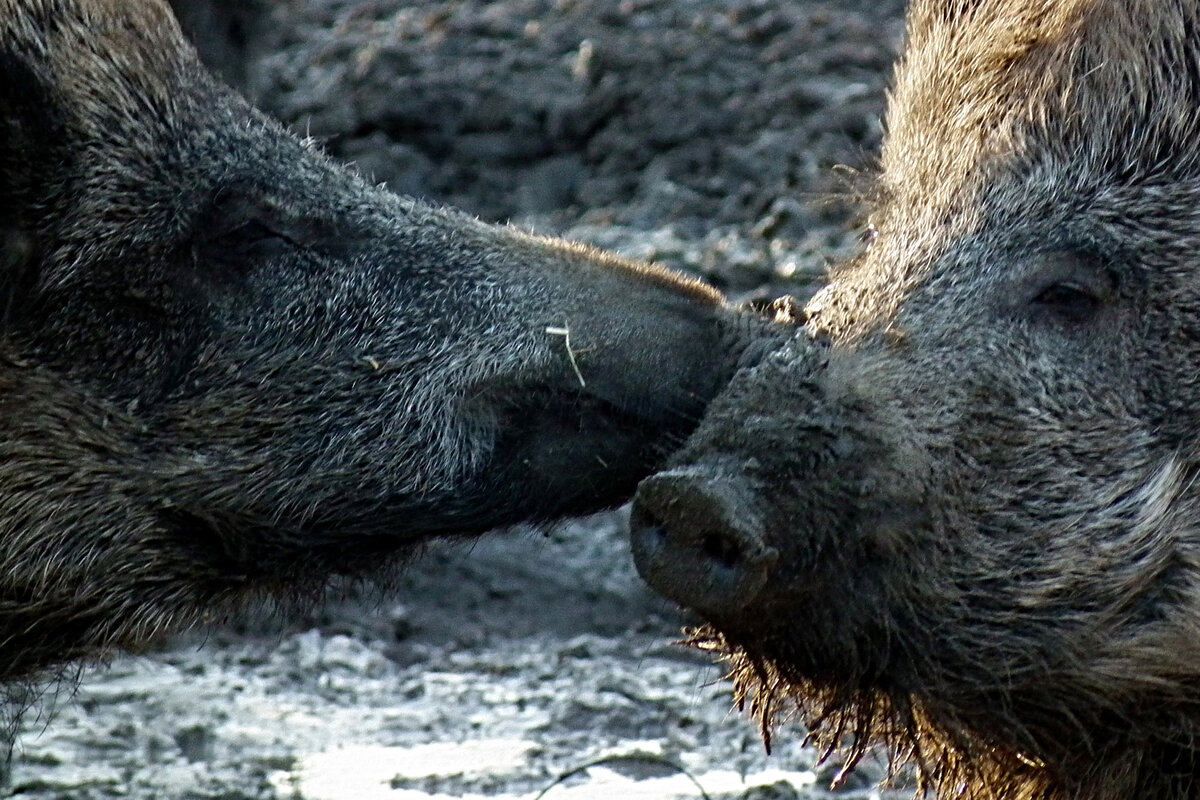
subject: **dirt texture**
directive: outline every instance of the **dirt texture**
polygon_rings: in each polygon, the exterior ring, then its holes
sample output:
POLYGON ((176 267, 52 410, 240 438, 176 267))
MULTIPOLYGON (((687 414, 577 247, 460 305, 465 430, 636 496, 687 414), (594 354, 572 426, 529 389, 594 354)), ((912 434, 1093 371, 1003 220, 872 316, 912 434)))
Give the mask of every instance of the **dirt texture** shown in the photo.
MULTIPOLYGON (((671 644, 689 619, 641 585, 629 556, 623 511, 540 530, 496 533, 472 545, 434 545, 387 590, 341 587, 308 615, 268 614, 179 638, 159 650, 84 671, 78 691, 48 698, 26 718, 13 761, 11 792, 22 798, 305 798, 309 800, 423 800, 469 798, 572 800, 855 798, 905 796, 910 789, 876 789, 883 765, 867 762, 830 790, 838 764, 820 764, 797 727, 778 735, 770 756, 750 722, 734 711, 719 665, 671 644)), ((878 148, 887 75, 902 38, 900 0, 785 3, 762 0, 519 0, 402 3, 395 0, 178 0, 204 56, 257 104, 397 191, 463 207, 482 217, 579 239, 698 274, 740 300, 809 294, 828 264, 854 251, 859 235, 847 194, 878 148)))

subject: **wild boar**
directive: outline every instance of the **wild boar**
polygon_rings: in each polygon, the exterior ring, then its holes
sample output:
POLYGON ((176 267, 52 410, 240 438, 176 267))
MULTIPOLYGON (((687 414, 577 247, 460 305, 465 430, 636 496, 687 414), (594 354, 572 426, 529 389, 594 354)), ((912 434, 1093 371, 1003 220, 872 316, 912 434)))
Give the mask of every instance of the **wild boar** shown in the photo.
POLYGON ((641 483, 634 511, 633 547, 640 572, 651 585, 707 619, 691 640, 728 658, 740 701, 751 705, 764 728, 797 707, 819 745, 854 760, 872 745, 884 743, 898 761, 914 763, 924 788, 939 797, 1099 800, 1200 797, 1200 356, 1200 4, 1191 0, 914 0, 908 12, 906 50, 897 69, 879 171, 868 191, 869 243, 860 257, 833 271, 792 341, 734 379, 669 468, 641 483))
POLYGON ((0 422, 0 683, 34 678, 70 660, 144 644, 163 632, 220 616, 250 599, 311 593, 333 574, 369 572, 408 557, 430 537, 473 534, 522 521, 541 521, 618 504, 691 429, 759 326, 699 283, 587 248, 498 226, 376 188, 259 113, 203 70, 162 0, 0 0, 0 422))

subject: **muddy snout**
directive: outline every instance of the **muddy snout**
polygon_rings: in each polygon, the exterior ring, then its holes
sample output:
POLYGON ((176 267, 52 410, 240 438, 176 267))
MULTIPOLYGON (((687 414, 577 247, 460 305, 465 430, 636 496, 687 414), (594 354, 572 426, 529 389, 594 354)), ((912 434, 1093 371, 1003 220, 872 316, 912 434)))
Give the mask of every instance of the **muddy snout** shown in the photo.
POLYGON ((695 466, 662 472, 641 482, 631 513, 631 543, 636 566, 642 578, 658 592, 684 606, 718 617, 734 613, 753 602, 763 590, 779 557, 779 551, 767 544, 747 499, 750 493, 737 477, 710 474, 695 466))

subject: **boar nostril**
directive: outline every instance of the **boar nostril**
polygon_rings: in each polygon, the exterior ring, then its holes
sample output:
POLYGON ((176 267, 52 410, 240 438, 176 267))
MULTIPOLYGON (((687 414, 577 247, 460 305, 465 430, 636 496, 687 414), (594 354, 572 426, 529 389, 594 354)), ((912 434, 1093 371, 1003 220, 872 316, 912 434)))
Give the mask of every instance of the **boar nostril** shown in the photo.
POLYGON ((702 538, 701 550, 710 560, 727 568, 733 569, 742 559, 742 553, 740 548, 726 537, 713 533, 707 533, 702 538))
POLYGON ((639 573, 654 589, 683 605, 707 614, 722 615, 737 611, 754 601, 761 593, 780 555, 776 549, 768 546, 741 496, 745 493, 735 478, 723 479, 683 470, 653 476, 642 483, 630 518, 632 551, 639 573))

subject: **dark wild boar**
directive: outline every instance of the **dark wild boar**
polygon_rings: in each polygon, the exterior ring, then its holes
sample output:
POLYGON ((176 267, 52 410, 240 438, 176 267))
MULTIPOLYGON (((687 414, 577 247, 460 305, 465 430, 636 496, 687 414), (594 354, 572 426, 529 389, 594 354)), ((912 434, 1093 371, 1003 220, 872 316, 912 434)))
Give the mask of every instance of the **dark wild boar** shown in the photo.
POLYGON ((68 660, 144 643, 165 631, 220 616, 250 598, 312 591, 331 575, 375 570, 433 536, 474 534, 520 521, 540 521, 617 504, 689 433, 757 323, 737 315, 704 286, 568 243, 528 235, 381 191, 284 131, 206 74, 160 0, 0 0, 0 557, 0 683, 35 677, 68 660))
POLYGON ((1190 0, 916 0, 909 11, 907 48, 896 75, 880 172, 870 194, 870 244, 860 258, 834 271, 794 340, 733 380, 669 469, 642 482, 634 512, 633 544, 640 572, 659 591, 698 612, 712 625, 694 632, 694 643, 726 655, 740 700, 750 704, 765 729, 796 707, 820 744, 853 759, 874 743, 888 744, 897 760, 915 762, 926 789, 941 798, 1085 800, 1200 798, 1200 194, 1200 3, 1190 0))

